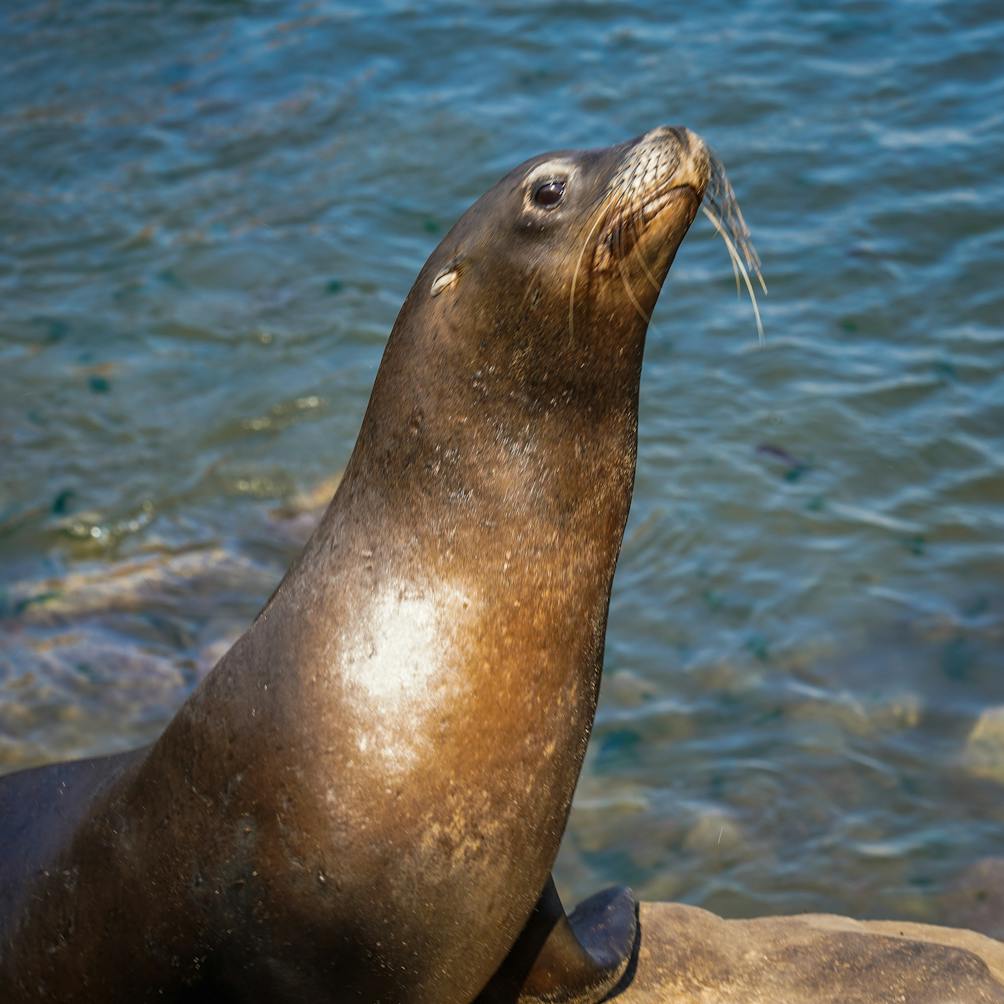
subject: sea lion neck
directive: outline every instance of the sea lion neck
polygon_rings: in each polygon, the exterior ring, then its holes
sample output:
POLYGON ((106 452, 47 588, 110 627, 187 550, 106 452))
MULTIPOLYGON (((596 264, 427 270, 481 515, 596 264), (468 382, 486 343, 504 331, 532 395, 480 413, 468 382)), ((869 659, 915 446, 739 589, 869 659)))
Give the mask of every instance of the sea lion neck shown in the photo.
POLYGON ((565 331, 548 328, 549 319, 526 314, 503 315, 478 330, 473 318, 458 339, 443 321, 429 324, 427 316, 409 316, 407 304, 389 341, 357 444, 345 476, 353 498, 360 486, 405 513, 435 502, 439 526, 455 517, 459 533, 466 522, 475 534, 484 520, 525 524, 522 534, 552 533, 556 523, 569 533, 568 516, 586 502, 594 506, 599 497, 627 513, 634 465, 639 378, 646 326, 635 319, 606 331, 613 344, 609 364, 598 366, 589 341, 571 342, 565 331), (627 473, 611 481, 608 473, 614 469, 627 473))

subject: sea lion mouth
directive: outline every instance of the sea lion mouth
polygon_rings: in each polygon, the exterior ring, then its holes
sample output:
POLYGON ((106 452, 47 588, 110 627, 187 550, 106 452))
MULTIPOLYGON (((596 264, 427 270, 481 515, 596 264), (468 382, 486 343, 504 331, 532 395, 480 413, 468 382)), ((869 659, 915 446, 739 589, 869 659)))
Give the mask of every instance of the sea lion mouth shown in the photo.
MULTIPOLYGON (((692 221, 703 198, 703 186, 698 187, 688 181, 650 190, 627 202, 612 199, 595 245, 592 267, 596 271, 617 270, 629 256, 636 252, 640 243, 651 234, 659 218, 672 208, 684 203, 677 220, 684 232, 692 221)), ((659 227, 660 232, 675 229, 670 221, 668 227, 659 227)))
POLYGON ((651 222, 680 195, 689 194, 695 203, 699 204, 703 196, 690 183, 684 183, 674 186, 664 193, 658 195, 646 202, 641 208, 639 214, 643 223, 647 224, 651 222))
MULTIPOLYGON (((592 264, 594 270, 622 269, 630 255, 638 252, 640 242, 655 231, 656 245, 681 238, 695 216, 711 176, 711 156, 702 138, 686 129, 659 126, 643 136, 628 149, 609 182, 601 203, 599 224, 592 264), (673 205, 679 209, 675 219, 664 219, 673 205)), ((649 263, 640 260, 643 268, 649 263)))

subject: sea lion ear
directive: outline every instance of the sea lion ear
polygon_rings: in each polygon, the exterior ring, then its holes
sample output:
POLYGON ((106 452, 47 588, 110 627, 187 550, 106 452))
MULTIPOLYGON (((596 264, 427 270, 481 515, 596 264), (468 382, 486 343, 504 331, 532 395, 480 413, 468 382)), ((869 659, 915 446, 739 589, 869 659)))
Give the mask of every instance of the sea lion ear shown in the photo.
POLYGON ((445 267, 438 272, 432 283, 430 290, 431 296, 435 297, 455 284, 463 271, 463 257, 457 256, 450 261, 445 267))

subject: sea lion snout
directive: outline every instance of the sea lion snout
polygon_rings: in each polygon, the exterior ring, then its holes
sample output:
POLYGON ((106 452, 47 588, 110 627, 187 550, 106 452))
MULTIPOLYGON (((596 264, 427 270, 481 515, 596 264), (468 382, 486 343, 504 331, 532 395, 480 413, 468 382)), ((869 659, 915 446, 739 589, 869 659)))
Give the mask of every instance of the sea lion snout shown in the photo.
POLYGON ((674 187, 688 187, 692 189, 698 201, 702 198, 710 177, 710 153, 702 138, 696 133, 684 127, 661 125, 640 136, 631 149, 619 176, 643 198, 649 190, 664 188, 668 182, 674 187))
POLYGON ((711 177, 712 156, 700 136, 684 127, 659 126, 626 145, 620 160, 610 177, 604 202, 604 223, 598 238, 592 267, 595 273, 611 273, 620 280, 615 289, 623 285, 629 299, 647 320, 678 246, 697 213, 711 177))

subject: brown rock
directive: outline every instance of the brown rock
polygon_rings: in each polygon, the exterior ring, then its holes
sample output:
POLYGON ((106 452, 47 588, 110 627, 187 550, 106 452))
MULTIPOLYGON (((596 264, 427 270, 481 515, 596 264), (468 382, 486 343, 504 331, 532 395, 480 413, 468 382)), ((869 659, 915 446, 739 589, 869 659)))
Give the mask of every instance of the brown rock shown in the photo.
POLYGON ((828 914, 726 921, 707 911, 678 904, 644 903, 640 909, 641 940, 630 984, 610 998, 620 1004, 986 1004, 1004 1001, 1004 943, 966 930, 890 921, 858 921, 828 914))

